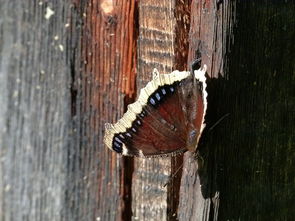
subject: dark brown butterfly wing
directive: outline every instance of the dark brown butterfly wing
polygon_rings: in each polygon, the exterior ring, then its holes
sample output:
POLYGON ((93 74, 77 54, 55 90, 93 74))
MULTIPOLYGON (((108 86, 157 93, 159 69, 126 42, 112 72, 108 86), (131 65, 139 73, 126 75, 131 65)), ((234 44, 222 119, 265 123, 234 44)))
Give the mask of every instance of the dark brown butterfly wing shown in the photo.
POLYGON ((158 75, 142 90, 138 99, 135 103, 129 105, 128 110, 120 120, 114 125, 106 124, 106 131, 104 141, 109 148, 118 153, 125 155, 140 156, 144 157, 153 156, 165 155, 182 152, 196 147, 199 137, 204 126, 204 116, 206 109, 206 98, 204 95, 206 85, 204 78, 198 79, 204 75, 205 71, 199 71, 200 76, 194 76, 188 72, 180 72, 176 71, 166 75, 158 75))

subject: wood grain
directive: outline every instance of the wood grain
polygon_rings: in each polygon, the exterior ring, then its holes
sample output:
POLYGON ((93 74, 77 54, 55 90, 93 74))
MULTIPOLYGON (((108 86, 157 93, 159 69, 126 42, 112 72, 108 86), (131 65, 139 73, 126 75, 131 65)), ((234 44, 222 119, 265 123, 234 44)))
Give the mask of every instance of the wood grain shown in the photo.
MULTIPOLYGON (((139 2, 139 25, 138 48, 138 79, 137 84, 139 89, 145 85, 151 78, 153 69, 157 68, 160 73, 169 73, 176 67, 184 69, 186 65, 189 22, 189 1, 185 1, 180 4, 169 0, 161 1, 145 0, 139 2)), ((132 211, 135 219, 142 220, 174 220, 177 216, 177 212, 179 185, 179 177, 167 186, 163 187, 169 180, 169 178, 174 169, 179 167, 181 162, 181 158, 177 157, 171 158, 143 159, 135 159, 133 180, 132 181, 132 211)))
POLYGON ((75 44, 79 38, 79 29, 74 25, 78 17, 76 9, 72 9, 70 5, 63 2, 11 1, 2 1, 0 8, 0 98, 0 203, 0 220, 64 220, 70 216, 66 199, 69 167, 68 168, 69 158, 68 153, 74 145, 72 138, 73 131, 71 119, 71 96, 70 89, 72 81, 71 75, 72 69, 75 65, 73 53, 77 52, 75 44))
MULTIPOLYGON (((207 72, 210 77, 217 77, 224 74, 226 60, 225 53, 231 43, 232 34, 231 29, 235 20, 230 16, 236 12, 233 11, 235 2, 222 2, 218 3, 214 1, 203 1, 192 1, 191 8, 191 21, 189 43, 188 65, 192 63, 196 58, 201 58, 202 64, 206 64, 208 68, 207 72)), ((214 156, 214 147, 209 147, 205 141, 207 130, 205 131, 198 147, 198 156, 189 152, 184 154, 184 162, 183 173, 181 183, 179 205, 179 220, 208 220, 210 219, 217 220, 219 203, 219 192, 216 188, 217 185, 214 156)), ((216 117, 216 107, 211 104, 216 101, 212 99, 211 92, 215 90, 211 80, 207 80, 208 86, 208 109, 206 119, 207 129, 217 121, 216 117)))
MULTIPOLYGON (((175 23, 173 13, 174 1, 155 1, 145 0, 139 2, 139 25, 138 48, 138 63, 137 67, 138 73, 138 89, 142 88, 151 78, 151 75, 154 68, 158 69, 160 73, 167 73, 171 72, 173 64, 173 30, 175 23)), ((171 172, 170 158, 152 158, 150 159, 134 159, 134 168, 132 184, 132 212, 135 220, 167 220, 167 188, 163 187, 171 172)))
POLYGON ((120 0, 26 1, 3 0, 0 6, 0 220, 58 220, 252 220, 292 220, 294 213, 294 167, 294 108, 295 51, 294 44, 294 3, 290 1, 271 2, 243 1, 192 1, 120 0), (170 181, 170 177, 182 163, 182 156, 169 158, 141 159, 121 158, 104 147, 102 142, 105 122, 114 122, 123 114, 127 104, 133 101, 139 89, 150 80, 153 68, 157 68, 160 73, 168 73, 175 69, 189 69, 191 62, 199 56, 208 67, 208 112, 206 118, 207 128, 199 144, 199 157, 192 156, 188 153, 184 154, 183 169, 170 181), (228 117, 209 130, 223 115, 228 113, 228 117))
POLYGON ((231 48, 231 53, 229 54, 228 81, 219 86, 219 90, 227 99, 215 103, 221 108, 229 112, 231 116, 219 130, 219 136, 225 138, 220 140, 216 147, 219 155, 217 165, 221 165, 219 182, 220 186, 221 199, 219 213, 221 219, 262 220, 293 220, 295 206, 292 202, 295 196, 295 137, 294 128, 295 116, 294 112, 295 108, 295 64, 294 60, 295 50, 294 40, 295 30, 295 20, 294 15, 295 5, 293 1, 278 2, 274 1, 261 2, 251 1, 237 4, 237 23, 234 31, 235 43, 231 48))
POLYGON ((63 2, 31 1, 18 4, 14 1, 5 1, 1 6, 1 75, 1 93, 0 132, 1 155, 0 172, 0 220, 120 220, 122 215, 123 201, 121 200, 123 189, 121 170, 121 159, 109 152, 102 143, 104 122, 114 122, 124 111, 124 93, 130 97, 134 91, 134 80, 128 80, 134 75, 133 46, 134 48, 133 29, 134 1, 81 1, 63 2))
POLYGON ((123 113, 125 107, 124 102, 125 97, 132 97, 134 92, 135 76, 134 49, 135 45, 134 38, 134 19, 135 1, 113 1, 105 0, 97 1, 88 1, 85 10, 84 28, 82 38, 82 57, 84 60, 83 71, 77 80, 82 82, 79 89, 81 98, 81 103, 77 104, 80 111, 80 134, 85 137, 80 147, 81 151, 80 157, 82 174, 86 174, 85 185, 81 186, 84 190, 81 196, 81 201, 86 201, 84 208, 79 207, 81 218, 85 215, 89 216, 89 220, 119 220, 123 218, 126 205, 124 203, 124 198, 129 184, 124 182, 124 170, 122 157, 113 153, 103 145, 104 125, 107 122, 115 122, 123 113))

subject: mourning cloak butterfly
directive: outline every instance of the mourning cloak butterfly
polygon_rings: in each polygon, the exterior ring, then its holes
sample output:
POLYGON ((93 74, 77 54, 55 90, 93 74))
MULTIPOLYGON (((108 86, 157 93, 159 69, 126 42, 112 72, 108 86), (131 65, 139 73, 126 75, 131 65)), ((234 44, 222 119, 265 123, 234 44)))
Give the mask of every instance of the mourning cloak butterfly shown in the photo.
POLYGON ((193 72, 186 72, 174 71, 169 74, 154 74, 153 80, 148 83, 145 88, 141 89, 139 97, 135 103, 128 105, 128 110, 118 122, 113 125, 109 123, 105 124, 105 132, 104 141, 107 147, 116 152, 123 155, 146 157, 171 155, 188 150, 192 152, 196 150, 200 136, 205 126, 204 119, 207 107, 206 76, 205 78, 206 64, 203 69, 200 69, 193 72))

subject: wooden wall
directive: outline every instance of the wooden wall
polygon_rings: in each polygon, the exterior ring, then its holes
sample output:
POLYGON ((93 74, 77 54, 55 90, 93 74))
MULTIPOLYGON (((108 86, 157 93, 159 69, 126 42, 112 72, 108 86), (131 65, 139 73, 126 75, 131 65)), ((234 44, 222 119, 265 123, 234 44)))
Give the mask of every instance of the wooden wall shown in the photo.
POLYGON ((0 6, 0 215, 0 221, 25 220, 176 220, 289 220, 293 219, 295 185, 294 181, 295 169, 294 113, 295 107, 295 73, 294 14, 295 4, 291 1, 268 1, 176 0, 125 0, 79 0, 65 1, 49 0, 19 1, 3 0, 0 6), (127 105, 135 100, 139 90, 151 79, 153 69, 157 68, 160 73, 168 73, 174 70, 189 70, 192 61, 199 57, 208 67, 208 112, 206 116, 207 128, 199 144, 199 158, 189 153, 168 158, 142 159, 118 156, 103 145, 104 123, 117 121, 126 109, 127 105), (182 164, 182 168, 173 179, 169 179, 182 164))

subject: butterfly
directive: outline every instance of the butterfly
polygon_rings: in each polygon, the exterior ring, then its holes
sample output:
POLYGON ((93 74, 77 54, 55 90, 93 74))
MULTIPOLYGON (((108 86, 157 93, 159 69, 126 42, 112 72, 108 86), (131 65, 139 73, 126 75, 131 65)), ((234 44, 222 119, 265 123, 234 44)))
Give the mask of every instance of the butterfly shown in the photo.
POLYGON ((153 79, 141 90, 137 101, 129 105, 126 112, 118 122, 114 124, 106 123, 105 128, 104 142, 107 147, 113 151, 126 156, 149 157, 166 156, 175 155, 187 151, 195 152, 201 135, 205 127, 205 116, 207 108, 207 103, 206 80, 205 73, 207 68, 205 64, 204 67, 191 72, 183 71, 174 71, 169 74, 160 74, 155 70, 153 75, 153 79))

